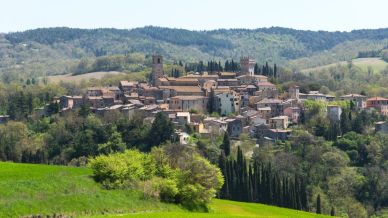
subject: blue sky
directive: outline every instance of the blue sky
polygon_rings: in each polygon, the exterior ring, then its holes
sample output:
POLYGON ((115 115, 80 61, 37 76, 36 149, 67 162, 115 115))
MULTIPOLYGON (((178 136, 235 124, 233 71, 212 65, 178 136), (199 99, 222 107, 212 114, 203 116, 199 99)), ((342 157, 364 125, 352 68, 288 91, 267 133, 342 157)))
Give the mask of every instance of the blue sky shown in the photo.
POLYGON ((223 28, 254 28, 278 26, 309 30, 348 31, 354 29, 388 27, 388 0, 382 0, 250 0, 124 0, 0 0, 0 32, 18 31, 43 27, 65 26, 69 27, 88 28, 111 27, 125 29, 149 25, 182 28, 193 30, 205 30, 223 28))

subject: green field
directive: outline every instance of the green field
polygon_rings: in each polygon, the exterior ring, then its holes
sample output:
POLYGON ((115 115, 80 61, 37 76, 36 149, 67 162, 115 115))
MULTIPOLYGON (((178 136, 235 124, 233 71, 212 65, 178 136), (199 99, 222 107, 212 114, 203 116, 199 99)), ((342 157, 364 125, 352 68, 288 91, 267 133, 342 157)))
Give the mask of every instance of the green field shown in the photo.
POLYGON ((211 211, 208 213, 179 212, 157 212, 143 213, 120 215, 97 216, 93 218, 120 218, 118 217, 127 218, 161 218, 165 217, 174 218, 182 217, 193 218, 260 218, 264 218, 277 217, 275 218, 297 217, 301 218, 306 217, 327 217, 329 216, 318 215, 310 213, 299 211, 282 208, 260 204, 254 203, 247 203, 222 200, 215 199, 211 206, 211 211))
MULTIPOLYGON (((388 65, 388 63, 383 60, 379 58, 358 58, 352 60, 353 64, 358 67, 364 71, 367 71, 368 67, 372 67, 373 71, 377 73, 378 73, 385 69, 388 65)), ((345 61, 340 62, 317 67, 305 69, 301 71, 303 72, 315 72, 332 67, 334 67, 338 65, 345 65, 349 64, 345 61)))
POLYGON ((84 215, 94 215, 108 212, 113 213, 123 213, 142 212, 151 210, 158 211, 166 211, 170 210, 177 211, 183 210, 178 206, 171 204, 166 204, 156 201, 146 200, 142 200, 140 195, 132 191, 118 190, 104 190, 90 178, 91 173, 90 169, 67 167, 26 164, 0 163, 0 217, 18 217, 22 215, 42 214, 46 215, 59 214, 64 214, 77 216, 84 215))
POLYGON ((48 81, 51 83, 58 83, 62 81, 65 82, 73 82, 78 83, 82 81, 83 80, 87 81, 93 78, 96 79, 100 79, 108 75, 116 75, 125 74, 120 72, 114 71, 111 72, 95 72, 78 75, 73 76, 72 74, 56 75, 52 76, 48 76, 48 81))
POLYGON ((211 211, 208 213, 195 213, 189 212, 174 204, 167 204, 161 203, 155 200, 146 200, 142 199, 141 194, 131 191, 121 190, 105 190, 92 180, 90 170, 85 168, 77 168, 71 167, 25 164, 17 164, 0 162, 0 217, 18 217, 28 215, 43 215, 64 214, 76 217, 180 217, 286 217, 323 217, 314 214, 293 210, 259 204, 237 202, 222 200, 215 200, 211 205, 211 211), (108 214, 125 214, 123 215, 106 215, 108 214))

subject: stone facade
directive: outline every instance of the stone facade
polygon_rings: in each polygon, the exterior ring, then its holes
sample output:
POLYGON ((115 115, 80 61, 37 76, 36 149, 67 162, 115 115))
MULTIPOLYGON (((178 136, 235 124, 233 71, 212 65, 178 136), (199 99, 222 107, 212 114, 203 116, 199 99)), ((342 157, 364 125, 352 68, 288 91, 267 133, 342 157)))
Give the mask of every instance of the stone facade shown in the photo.
POLYGON ((169 104, 169 108, 170 110, 183 111, 190 111, 191 109, 196 110, 199 112, 206 112, 208 107, 208 97, 202 96, 176 96, 171 98, 169 104))
POLYGON ((255 67, 256 61, 255 60, 249 57, 241 57, 240 62, 241 70, 240 75, 254 75, 254 65, 255 67))
POLYGON ((155 86, 159 86, 158 81, 158 79, 164 76, 163 63, 163 57, 160 55, 153 55, 152 58, 152 80, 152 85, 155 86))

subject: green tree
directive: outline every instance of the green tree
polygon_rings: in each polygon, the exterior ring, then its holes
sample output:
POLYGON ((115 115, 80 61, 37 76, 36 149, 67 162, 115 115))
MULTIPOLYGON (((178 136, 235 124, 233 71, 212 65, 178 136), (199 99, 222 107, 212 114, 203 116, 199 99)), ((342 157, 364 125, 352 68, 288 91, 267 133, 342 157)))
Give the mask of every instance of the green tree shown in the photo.
POLYGON ((227 132, 225 132, 221 146, 220 146, 224 153, 226 157, 230 155, 230 141, 229 136, 227 132))
POLYGON ((322 210, 321 212, 321 198, 319 193, 316 200, 316 212, 317 214, 321 214, 322 210))
POLYGON ((100 153, 107 154, 117 152, 122 152, 125 150, 126 146, 126 144, 122 141, 122 137, 120 133, 118 132, 117 131, 115 127, 113 130, 113 131, 110 136, 108 142, 101 144, 98 145, 98 149, 100 153))
POLYGON ((349 119, 350 117, 349 118, 349 113, 351 113, 351 112, 345 109, 343 109, 343 110, 340 117, 340 125, 342 134, 344 134, 350 131, 351 129, 351 120, 349 119))
POLYGON ((81 104, 79 112, 79 115, 85 118, 91 113, 89 105, 86 103, 82 103, 84 104, 81 104))
POLYGON ((173 124, 169 119, 166 114, 162 113, 164 112, 160 112, 158 113, 157 113, 154 121, 152 124, 151 128, 148 135, 148 145, 147 149, 149 152, 153 146, 157 146, 171 139, 172 135, 174 131, 173 124))

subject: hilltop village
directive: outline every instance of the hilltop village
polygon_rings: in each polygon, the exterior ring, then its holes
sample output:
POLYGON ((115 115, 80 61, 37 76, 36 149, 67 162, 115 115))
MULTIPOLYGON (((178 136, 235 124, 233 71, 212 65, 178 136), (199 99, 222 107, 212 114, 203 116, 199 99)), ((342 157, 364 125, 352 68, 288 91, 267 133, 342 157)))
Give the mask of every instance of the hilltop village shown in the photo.
MULTIPOLYGON (((292 135, 292 131, 289 127, 303 121, 307 110, 304 105, 305 100, 323 101, 328 102, 326 110, 327 116, 331 122, 340 122, 342 110, 340 106, 329 103, 336 100, 351 101, 355 110, 362 110, 375 111, 388 116, 388 99, 379 97, 368 98, 359 94, 350 94, 342 96, 338 99, 331 95, 323 94, 317 91, 311 91, 307 93, 301 93, 298 86, 293 86, 280 97, 279 92, 276 85, 270 82, 268 77, 254 74, 255 59, 243 56, 240 60, 240 72, 233 72, 201 73, 191 72, 184 76, 176 78, 167 76, 163 69, 163 57, 159 55, 152 55, 152 69, 150 83, 131 81, 121 81, 117 86, 101 87, 89 87, 85 96, 61 96, 55 100, 59 103, 60 113, 65 113, 86 104, 90 107, 91 111, 100 116, 106 116, 112 113, 120 113, 130 118, 138 112, 143 112, 146 117, 145 121, 152 123, 155 116, 158 112, 166 113, 171 121, 175 123, 176 133, 181 144, 187 144, 189 139, 189 133, 193 131, 205 136, 216 132, 221 133, 227 132, 230 137, 237 138, 243 133, 247 134, 258 141, 269 141, 286 140, 292 135)), ((387 122, 379 122, 375 124, 377 131, 388 132, 388 126, 387 122)), ((2 116, 3 121, 8 117, 2 116)))

